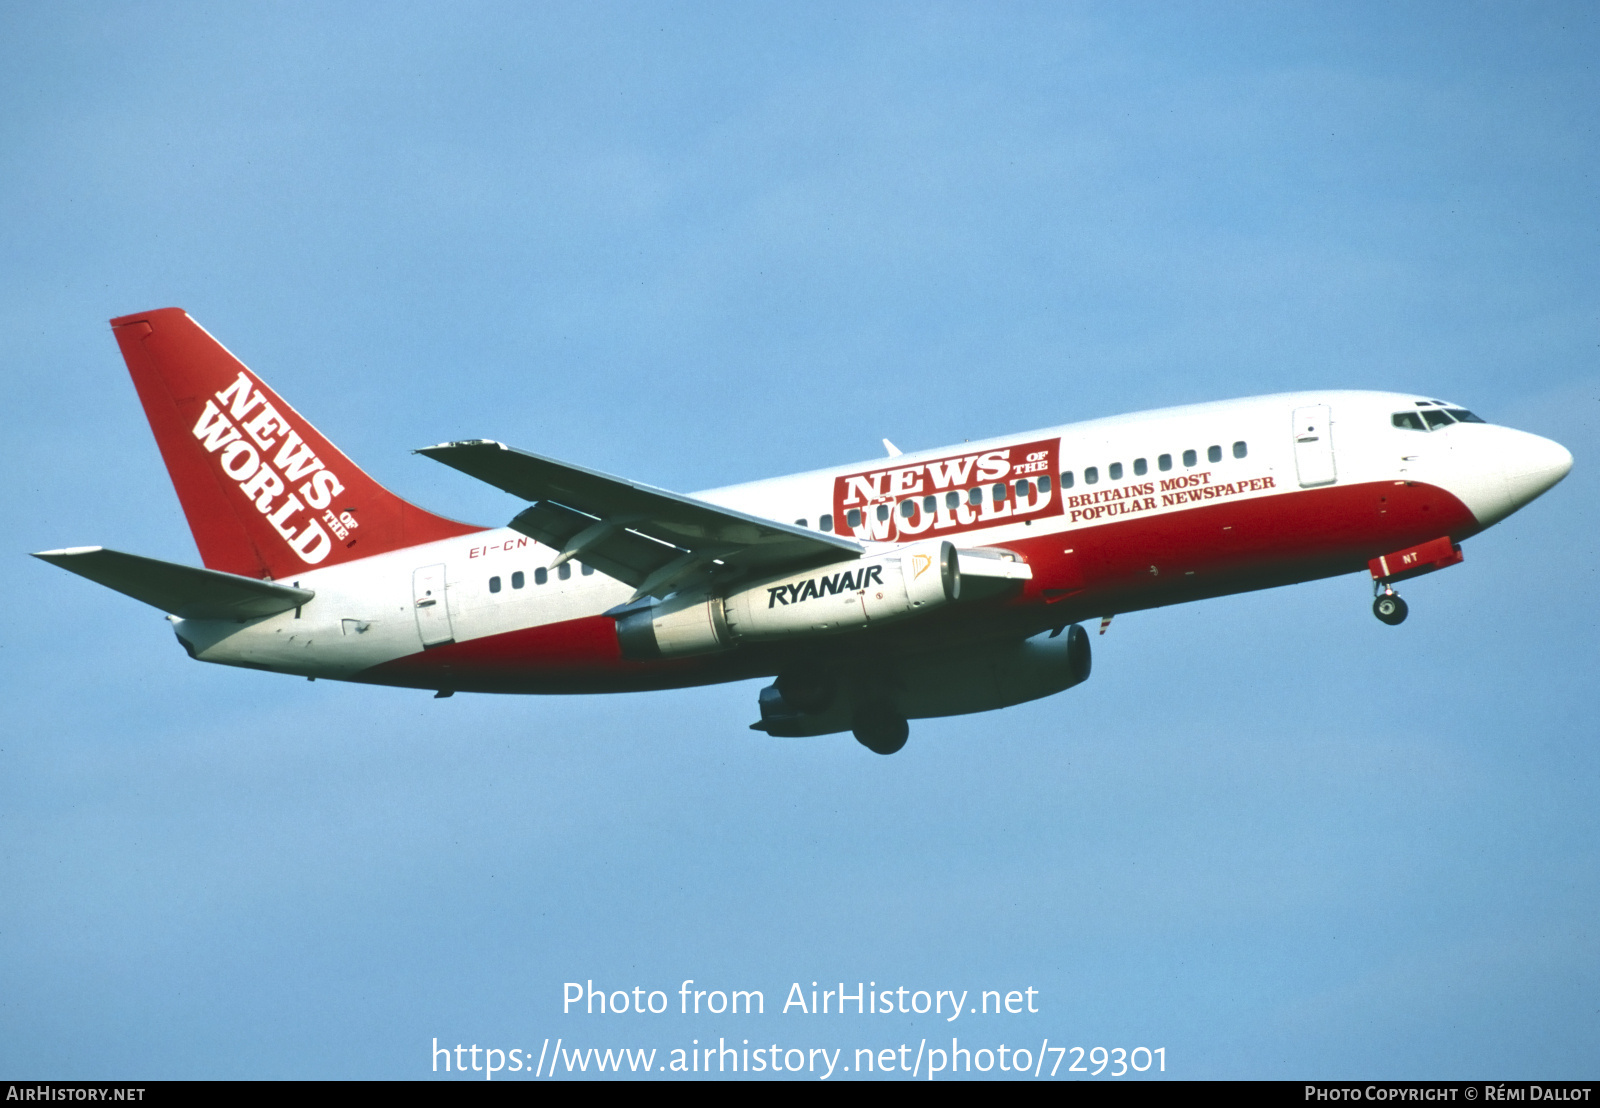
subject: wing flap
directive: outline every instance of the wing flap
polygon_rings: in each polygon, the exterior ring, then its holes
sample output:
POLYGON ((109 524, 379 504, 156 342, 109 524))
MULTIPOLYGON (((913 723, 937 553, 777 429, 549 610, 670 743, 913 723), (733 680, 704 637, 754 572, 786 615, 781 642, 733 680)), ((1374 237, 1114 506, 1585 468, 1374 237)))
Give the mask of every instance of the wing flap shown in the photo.
MULTIPOLYGON (((596 541, 584 545, 574 556, 604 573, 627 584, 637 586, 658 569, 683 553, 677 548, 619 527, 596 541)), ((518 514, 509 524, 511 528, 557 550, 567 550, 572 541, 603 521, 546 500, 518 514)))
POLYGON ((83 547, 37 553, 33 556, 184 619, 243 619, 264 617, 304 605, 315 596, 314 591, 219 571, 188 566, 98 547, 83 547))

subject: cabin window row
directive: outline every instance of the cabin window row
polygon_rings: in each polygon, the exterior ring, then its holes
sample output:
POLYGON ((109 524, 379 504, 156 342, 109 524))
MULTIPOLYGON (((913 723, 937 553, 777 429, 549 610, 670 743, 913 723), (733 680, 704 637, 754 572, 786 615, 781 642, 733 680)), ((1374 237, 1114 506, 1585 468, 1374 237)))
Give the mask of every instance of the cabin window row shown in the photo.
MULTIPOLYGON (((1188 469, 1199 464, 1199 452, 1195 449, 1187 449, 1181 452, 1181 464, 1188 469)), ((1082 470, 1082 482, 1087 485, 1097 484, 1101 477, 1099 467, 1089 466, 1082 470)), ((1106 468, 1106 475, 1111 482, 1124 479, 1124 465, 1120 462, 1112 462, 1106 468)), ((1223 461, 1223 447, 1219 444, 1212 444, 1206 450, 1206 458, 1209 463, 1217 463, 1223 461)), ((1150 471, 1147 458, 1140 457, 1132 462, 1132 475, 1137 477, 1146 475, 1150 471)), ((1158 471, 1167 472, 1174 468, 1173 454, 1164 453, 1157 456, 1156 462, 1158 471)), ((1248 445, 1244 440, 1233 442, 1231 449, 1232 458, 1243 459, 1248 456, 1248 445)), ((1076 484, 1074 471, 1064 471, 1061 475, 1062 488, 1072 488, 1076 484)))
MULTIPOLYGON (((1010 483, 1003 482, 970 488, 964 492, 953 490, 943 494, 944 508, 955 510, 964 498, 971 506, 981 506, 987 494, 995 504, 1004 502, 1012 492, 1019 498, 1031 496, 1035 485, 1040 493, 1049 493, 1053 487, 1052 477, 1047 474, 1034 479, 1020 479, 1010 483)), ((898 508, 901 517, 910 518, 918 509, 918 501, 914 498, 900 501, 898 508)), ((1120 461, 1107 465, 1107 477, 1113 481, 1123 480, 1125 468, 1120 461)), ((921 498, 920 510, 931 513, 939 508, 940 496, 930 495, 921 498)), ((1091 466, 1082 470, 1083 482, 1089 486, 1100 481, 1099 467, 1091 466)), ((846 512, 846 523, 853 530, 862 524, 862 509, 851 509, 846 512)), ((1133 476, 1143 476, 1149 472, 1148 459, 1140 457, 1132 461, 1133 476)), ((1243 440, 1232 443, 1231 451, 1234 458, 1242 459, 1248 456, 1248 444, 1243 440)), ((1187 468, 1198 464, 1198 450, 1189 449, 1182 452, 1182 464, 1187 468)), ((1210 445, 1206 451, 1208 462, 1221 462, 1223 454, 1221 445, 1210 445)), ((1172 454, 1160 454, 1156 464, 1160 471, 1170 471, 1174 465, 1172 454)), ((825 513, 818 517, 818 529, 825 532, 833 531, 833 515, 825 513)), ((879 504, 874 510, 879 522, 888 520, 894 508, 888 504, 879 504)), ((1060 476, 1062 489, 1075 487, 1076 479, 1074 471, 1063 471, 1060 476)), ((796 526, 808 527, 808 520, 803 518, 795 520, 796 526)))
MULTIPOLYGON (((1036 486, 1040 493, 1049 493, 1053 487, 1052 477, 1047 474, 1034 479, 1020 479, 1009 483, 1001 482, 988 486, 973 487, 964 491, 952 490, 941 495, 929 495, 919 498, 909 498, 898 503, 898 512, 904 518, 911 518, 920 507, 923 512, 932 513, 939 509, 941 501, 946 509, 955 510, 965 500, 970 506, 981 506, 987 496, 995 504, 1003 503, 1013 492, 1017 498, 1031 497, 1036 486)), ((878 504, 874 510, 879 521, 888 520, 895 507, 889 504, 878 504)), ((860 525, 861 509, 851 509, 846 514, 847 522, 853 528, 860 525)))
MULTIPOLYGON (((525 587, 526 579, 524 572, 519 570, 510 574, 510 588, 521 589, 525 587)), ((534 585, 545 585, 549 579, 549 571, 544 568, 538 568, 533 572, 534 585)), ((572 563, 565 563, 556 569, 556 575, 559 580, 568 580, 572 575, 572 563)), ((498 575, 489 577, 488 584, 490 594, 502 592, 502 578, 498 575)), ((579 563, 582 575, 591 575, 595 572, 592 566, 579 563)))

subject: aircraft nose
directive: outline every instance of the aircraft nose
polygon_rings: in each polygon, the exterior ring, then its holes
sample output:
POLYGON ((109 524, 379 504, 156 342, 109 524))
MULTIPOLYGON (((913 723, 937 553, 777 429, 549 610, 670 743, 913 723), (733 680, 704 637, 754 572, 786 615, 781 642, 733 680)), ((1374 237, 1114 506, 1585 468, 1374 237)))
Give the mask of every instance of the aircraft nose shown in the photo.
POLYGON ((1523 432, 1518 438, 1514 455, 1514 462, 1505 475, 1508 490, 1516 506, 1520 507, 1547 491, 1567 475, 1573 465, 1573 456, 1564 446, 1551 440, 1523 432))

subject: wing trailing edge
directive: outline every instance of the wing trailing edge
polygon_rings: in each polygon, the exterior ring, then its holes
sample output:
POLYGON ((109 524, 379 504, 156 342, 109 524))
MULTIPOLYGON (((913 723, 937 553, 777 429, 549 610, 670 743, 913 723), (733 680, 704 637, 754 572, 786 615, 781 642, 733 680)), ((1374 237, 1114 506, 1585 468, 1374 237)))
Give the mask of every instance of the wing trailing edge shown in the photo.
POLYGON ((560 552, 553 565, 576 557, 638 590, 637 595, 663 596, 695 574, 716 572, 769 573, 861 556, 864 546, 850 539, 760 517, 513 448, 492 440, 469 440, 422 448, 419 452, 533 504, 514 518, 509 526, 560 552))

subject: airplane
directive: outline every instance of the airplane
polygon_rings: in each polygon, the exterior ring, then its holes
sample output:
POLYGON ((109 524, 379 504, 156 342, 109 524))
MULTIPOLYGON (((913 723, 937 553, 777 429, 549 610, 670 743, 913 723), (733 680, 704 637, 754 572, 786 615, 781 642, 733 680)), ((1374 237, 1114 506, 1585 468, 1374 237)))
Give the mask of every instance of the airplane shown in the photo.
POLYGON ((1570 470, 1573 456, 1557 442, 1487 422, 1460 405, 1414 394, 1367 391, 1298 392, 1148 411, 913 452, 841 466, 683 495, 481 439, 443 443, 416 451, 507 492, 527 506, 499 529, 458 522, 413 506, 376 483, 181 309, 163 308, 110 321, 205 566, 201 569, 94 546, 41 552, 35 556, 165 611, 181 646, 197 660, 303 676, 456 693, 566 694, 653 690, 768 677, 752 728, 778 738, 850 733, 870 751, 889 755, 906 745, 910 720, 994 710, 1055 694, 1089 678, 1092 648, 1083 621, 1112 615, 1366 570, 1378 619, 1397 626, 1408 614, 1394 584, 1462 562, 1461 544, 1555 486, 1570 470))

